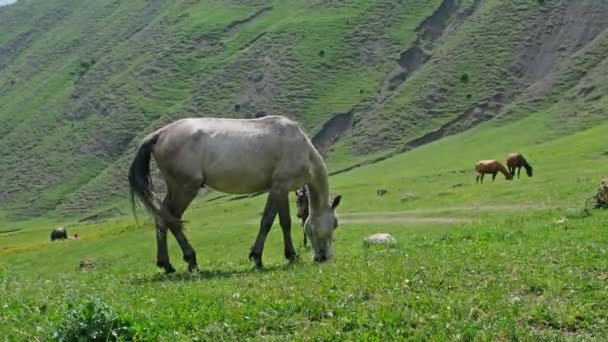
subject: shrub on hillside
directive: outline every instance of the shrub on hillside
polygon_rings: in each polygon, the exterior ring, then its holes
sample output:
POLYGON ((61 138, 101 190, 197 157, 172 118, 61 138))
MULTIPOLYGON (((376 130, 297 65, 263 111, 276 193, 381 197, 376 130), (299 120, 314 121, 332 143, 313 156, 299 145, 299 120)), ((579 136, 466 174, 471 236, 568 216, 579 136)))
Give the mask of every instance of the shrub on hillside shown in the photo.
POLYGON ((602 180, 598 189, 594 197, 595 203, 595 207, 598 208, 608 208, 608 178, 602 180))

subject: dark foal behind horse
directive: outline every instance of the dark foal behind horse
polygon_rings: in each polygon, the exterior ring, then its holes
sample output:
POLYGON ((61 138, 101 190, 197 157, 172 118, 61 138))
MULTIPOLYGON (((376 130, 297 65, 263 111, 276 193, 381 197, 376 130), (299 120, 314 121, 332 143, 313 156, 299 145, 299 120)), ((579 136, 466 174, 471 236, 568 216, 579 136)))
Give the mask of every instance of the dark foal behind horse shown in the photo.
POLYGON ((515 172, 517 168, 517 178, 519 178, 522 166, 526 171, 528 177, 533 177, 533 168, 520 153, 510 153, 507 157, 507 166, 512 176, 515 176, 515 172))
MULTIPOLYGON (((295 191, 296 199, 296 205, 297 211, 296 216, 301 219, 301 224, 303 228, 305 225, 306 219, 308 218, 309 214, 308 197, 306 188, 302 186, 302 188, 295 191)), ((307 239, 305 231, 304 234, 304 246, 308 245, 307 244, 307 239)))

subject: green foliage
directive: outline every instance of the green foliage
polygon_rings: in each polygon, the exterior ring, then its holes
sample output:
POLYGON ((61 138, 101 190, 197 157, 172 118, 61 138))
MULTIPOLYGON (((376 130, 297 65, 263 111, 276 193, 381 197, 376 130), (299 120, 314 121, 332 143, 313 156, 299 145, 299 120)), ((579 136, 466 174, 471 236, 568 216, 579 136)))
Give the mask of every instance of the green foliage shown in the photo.
POLYGON ((463 83, 467 83, 469 82, 469 78, 468 74, 464 73, 463 73, 460 78, 461 82, 463 83))
POLYGON ((61 341, 122 341, 133 339, 133 330, 131 322, 122 318, 111 311, 110 307, 105 303, 98 299, 91 299, 77 305, 72 304, 68 304, 65 320, 59 323, 56 331, 52 332, 51 339, 61 341))

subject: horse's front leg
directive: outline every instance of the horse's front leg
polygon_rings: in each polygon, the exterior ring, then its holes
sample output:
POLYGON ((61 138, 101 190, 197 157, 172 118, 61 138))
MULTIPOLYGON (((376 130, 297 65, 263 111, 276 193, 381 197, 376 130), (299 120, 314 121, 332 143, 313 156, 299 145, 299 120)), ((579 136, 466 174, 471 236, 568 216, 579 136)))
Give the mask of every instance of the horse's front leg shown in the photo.
POLYGON ((482 185, 483 184, 483 180, 484 180, 485 173, 481 173, 480 181, 482 185))
MULTIPOLYGON (((303 231, 303 242, 304 246, 307 246, 307 238, 306 233, 304 229, 302 229, 303 231)), ((303 217, 301 225, 303 228, 305 225, 305 220, 303 217)))
POLYGON ((497 174, 497 172, 493 172, 495 173, 492 173, 492 182, 494 182, 497 174))
POLYGON ((262 218, 260 224, 260 229, 258 233, 257 237, 252 247, 249 255, 249 259, 254 261, 257 268, 263 268, 262 255, 264 247, 265 240, 270 229, 273 223, 277 213, 276 196, 271 192, 268 197, 262 218))
POLYGON ((280 224, 282 229, 284 241, 284 252, 285 258, 291 261, 297 260, 297 255, 294 248, 291 236, 291 221, 289 204, 288 197, 288 193, 284 192, 277 195, 277 204, 279 219, 280 224))
POLYGON ((521 167, 522 166, 518 167, 518 173, 517 176, 519 180, 520 177, 521 167))

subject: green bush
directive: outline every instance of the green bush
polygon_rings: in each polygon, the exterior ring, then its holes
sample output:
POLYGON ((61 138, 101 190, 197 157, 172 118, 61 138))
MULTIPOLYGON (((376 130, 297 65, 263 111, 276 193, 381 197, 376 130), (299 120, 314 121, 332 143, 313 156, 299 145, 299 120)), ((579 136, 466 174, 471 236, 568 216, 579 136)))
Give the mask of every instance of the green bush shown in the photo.
POLYGON ((92 299, 69 309, 65 321, 52 334, 51 339, 62 341, 102 341, 133 340, 133 331, 131 322, 114 313, 107 304, 98 299, 92 299))

